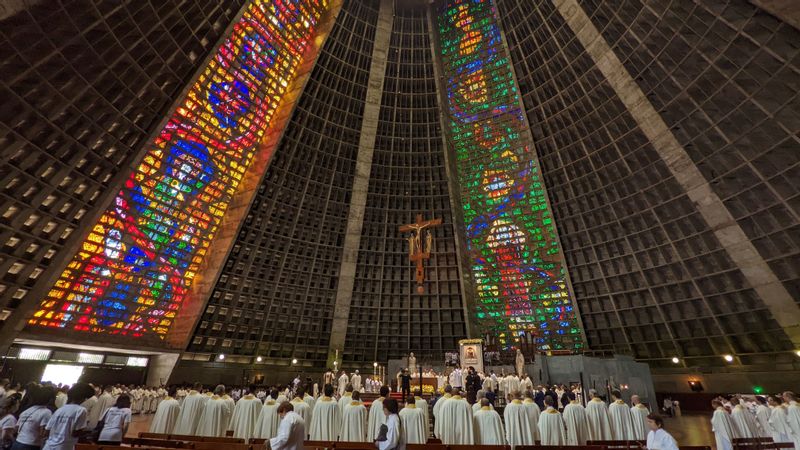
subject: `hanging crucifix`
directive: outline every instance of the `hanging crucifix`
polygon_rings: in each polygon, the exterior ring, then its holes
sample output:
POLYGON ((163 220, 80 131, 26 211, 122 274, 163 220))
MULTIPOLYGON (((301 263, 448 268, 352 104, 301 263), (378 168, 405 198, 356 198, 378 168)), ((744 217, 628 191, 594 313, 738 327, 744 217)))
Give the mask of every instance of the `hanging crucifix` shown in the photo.
POLYGON ((425 260, 429 259, 432 248, 432 235, 430 230, 425 230, 442 224, 441 219, 423 220, 421 214, 416 214, 416 223, 401 225, 398 230, 402 233, 412 232, 412 233, 407 239, 409 243, 409 259, 416 264, 416 272, 417 292, 421 294, 424 290, 423 284, 425 277, 424 265, 423 264, 425 260), (425 232, 425 242, 423 247, 422 236, 423 229, 425 232))

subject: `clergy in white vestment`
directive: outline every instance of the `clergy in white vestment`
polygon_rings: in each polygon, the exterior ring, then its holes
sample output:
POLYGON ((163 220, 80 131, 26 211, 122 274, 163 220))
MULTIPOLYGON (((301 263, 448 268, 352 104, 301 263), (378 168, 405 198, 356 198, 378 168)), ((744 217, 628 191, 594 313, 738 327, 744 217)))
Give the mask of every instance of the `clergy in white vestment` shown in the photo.
POLYGON ((788 391, 783 393, 783 398, 787 405, 787 412, 786 416, 788 427, 792 434, 790 436, 794 444, 796 450, 800 450, 800 405, 797 400, 798 400, 797 396, 794 392, 788 391))
POLYGON ((520 392, 524 393, 533 390, 533 385, 532 381, 527 374, 524 374, 521 380, 520 381, 520 392))
POLYGON ((200 393, 197 389, 202 388, 199 384, 195 386, 196 389, 190 390, 185 398, 178 417, 173 433, 177 435, 196 435, 201 416, 210 397, 200 393))
POLYGON ((360 393, 356 391, 352 393, 351 402, 343 408, 341 431, 339 440, 347 442, 368 442, 367 437, 367 425, 368 413, 366 408, 360 400, 360 393))
POLYGON ((273 439, 277 434, 280 422, 280 418, 277 411, 280 405, 275 400, 268 398, 263 405, 253 433, 253 438, 266 439, 273 439))
POLYGON ((389 395, 389 390, 388 386, 381 386, 379 391, 380 397, 373 401, 370 408, 369 413, 367 431, 367 435, 368 441, 373 441, 378 436, 381 425, 385 424, 386 418, 383 408, 383 402, 389 395))
POLYGON ((352 376, 350 380, 350 383, 353 387, 354 391, 360 391, 362 386, 362 378, 358 370, 355 370, 355 372, 352 376))
POLYGON ((333 387, 327 384, 324 388, 324 396, 317 401, 312 416, 312 421, 309 432, 311 440, 328 441, 336 441, 341 428, 341 413, 337 402, 333 397, 333 387))
POLYGON ((98 414, 98 419, 110 408, 115 405, 115 399, 112 394, 113 386, 106 386, 101 394, 98 398, 98 402, 96 406, 98 414))
POLYGON ((414 401, 415 405, 418 410, 422 411, 424 420, 424 429, 426 442, 430 428, 430 417, 429 406, 426 400, 421 397, 422 393, 420 389, 416 389, 414 393, 415 394, 414 401))
POLYGON ((721 402, 715 400, 711 402, 714 412, 711 420, 712 430, 715 434, 716 446, 716 450, 732 450, 732 440, 738 438, 739 435, 736 429, 736 425, 732 422, 728 412, 723 406, 721 402))
POLYGON ((225 398, 225 387, 219 384, 215 389, 212 397, 206 404, 198 426, 198 430, 195 434, 199 436, 218 437, 224 437, 228 428, 232 411, 231 402, 229 401, 230 397, 225 398))
POLYGON ((751 414, 749 410, 740 404, 736 404, 733 408, 730 415, 731 419, 735 424, 740 438, 754 438, 759 437, 757 422, 753 414, 751 414))
POLYGON ((263 406, 260 400, 252 393, 248 393, 239 399, 234 408, 230 427, 233 431, 233 438, 251 439, 257 423, 263 406))
POLYGON ((277 414, 280 420, 278 430, 275 436, 268 441, 270 450, 303 450, 306 434, 305 423, 302 417, 293 410, 293 405, 289 402, 284 402, 277 408, 277 414))
POLYGON ((647 418, 650 413, 647 407, 640 401, 640 397, 637 395, 632 395, 631 400, 632 405, 631 409, 632 427, 632 438, 635 440, 646 440, 649 430, 647 418))
POLYGON ((771 434, 770 436, 774 442, 787 443, 792 442, 791 436, 792 434, 788 422, 788 408, 786 404, 781 404, 778 399, 774 397, 770 397, 768 400, 770 409, 769 428, 771 434))
POLYGON ((770 408, 768 407, 766 398, 762 396, 757 396, 756 399, 757 403, 756 410, 756 421, 758 426, 759 436, 763 438, 771 437, 771 429, 769 424, 769 420, 771 412, 770 408))
POLYGON ((310 406, 305 402, 303 398, 304 392, 303 388, 298 388, 296 395, 291 401, 293 408, 293 412, 297 413, 303 419, 304 423, 310 424, 312 415, 310 406))
POLYGON ((507 394, 519 391, 520 383, 519 377, 515 374, 508 375, 506 384, 507 388, 507 394))
POLYGON ((616 389, 612 391, 612 402, 608 408, 609 421, 613 440, 634 440, 632 419, 630 407, 622 400, 620 391, 616 389))
POLYGON ((447 401, 452 397, 452 385, 446 385, 444 391, 444 395, 437 400, 434 405, 432 409, 434 420, 434 434, 436 437, 441 439, 441 425, 442 421, 440 413, 442 408, 447 401))
POLYGON ((398 415, 400 419, 402 433, 404 433, 406 444, 426 444, 428 432, 426 417, 422 408, 418 407, 418 403, 412 402, 407 402, 404 408, 399 411, 398 415))
POLYGON ((354 389, 352 385, 348 384, 345 388, 345 392, 339 399, 337 403, 339 407, 340 413, 343 417, 345 407, 349 405, 352 401, 352 395, 354 389))
POLYGON ((592 399, 586 404, 587 422, 589 430, 589 440, 613 440, 609 423, 608 408, 597 392, 593 392, 592 399))
POLYGON ((523 405, 529 418, 533 437, 535 441, 540 440, 539 432, 538 427, 538 422, 541 412, 539 406, 535 403, 533 391, 526 391, 524 395, 523 405))
POLYGON ((567 393, 570 403, 565 406, 562 417, 565 425, 565 429, 566 445, 575 446, 584 446, 589 439, 588 423, 586 411, 579 401, 577 401, 576 396, 572 391, 567 393))
POLYGON ((507 441, 512 448, 521 445, 534 445, 534 440, 530 418, 526 409, 522 402, 520 393, 517 391, 510 394, 511 401, 505 407, 503 414, 507 441))
POLYGON ((306 392, 303 397, 303 401, 309 406, 306 416, 304 418, 306 426, 306 431, 308 431, 308 427, 310 427, 310 424, 313 417, 313 411, 316 401, 315 397, 306 392))
POLYGON ((348 387, 349 382, 349 378, 346 372, 343 370, 340 375, 338 379, 338 392, 339 396, 340 396, 344 395, 347 385, 348 387))
POLYGON ((538 426, 539 430, 541 446, 561 446, 566 445, 566 439, 564 429, 564 423, 561 414, 553 406, 555 402, 550 396, 546 396, 544 400, 546 408, 540 415, 538 426))
POLYGON ((442 443, 446 445, 461 445, 474 444, 473 423, 473 416, 471 407, 464 397, 463 399, 458 390, 454 390, 455 394, 443 404, 439 412, 441 419, 441 425, 439 429, 441 436, 442 443))
POLYGON ((85 400, 80 406, 84 407, 87 412, 87 429, 93 430, 96 426, 98 422, 99 418, 99 408, 97 408, 98 400, 97 396, 93 395, 85 400))
POLYGON ((475 444, 480 445, 506 445, 506 440, 505 433, 499 413, 492 409, 488 400, 484 398, 480 401, 481 408, 473 414, 475 444))
POLYGON ((175 387, 170 389, 166 398, 159 402, 155 415, 152 420, 149 431, 152 433, 172 434, 180 414, 180 406, 178 401, 173 397, 176 393, 175 387))
POLYGON ((676 440, 666 431, 663 428, 663 419, 658 414, 650 414, 648 417, 648 427, 650 431, 648 432, 646 440, 647 444, 646 448, 649 450, 679 450, 676 440))
MULTIPOLYGON (((473 414, 478 411, 482 407, 481 404, 481 400, 485 398, 486 398, 486 392, 483 390, 478 390, 476 394, 476 402, 472 405, 473 413, 473 414)), ((490 406, 491 408, 491 403, 490 406)))

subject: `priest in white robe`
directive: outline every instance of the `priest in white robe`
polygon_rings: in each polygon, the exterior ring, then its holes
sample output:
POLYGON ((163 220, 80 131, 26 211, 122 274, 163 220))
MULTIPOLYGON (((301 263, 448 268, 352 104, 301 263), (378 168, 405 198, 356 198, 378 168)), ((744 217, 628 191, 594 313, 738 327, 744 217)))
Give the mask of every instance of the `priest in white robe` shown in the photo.
POLYGON ((252 437, 260 415, 263 406, 260 400, 252 393, 248 393, 241 398, 235 405, 230 427, 233 431, 233 437, 238 438, 248 439, 252 437))
POLYGON ((181 409, 178 400, 173 397, 176 393, 175 388, 170 388, 167 397, 159 402, 155 415, 152 420, 149 431, 152 433, 172 434, 179 417, 181 409))
POLYGON ((360 393, 356 391, 351 393, 350 403, 342 409, 342 422, 340 436, 339 440, 347 442, 368 442, 367 437, 367 425, 368 413, 366 408, 360 400, 360 393))
POLYGON ((520 381, 520 392, 525 393, 533 390, 533 385, 532 381, 527 374, 523 374, 523 376, 521 380, 520 381))
POLYGON ((482 389, 477 391, 476 396, 476 402, 472 405, 473 413, 473 414, 479 410, 480 410, 481 406, 481 400, 485 398, 486 398, 486 394, 484 390, 483 391, 482 389))
POLYGON ((352 385, 348 384, 345 388, 344 394, 339 398, 338 403, 340 414, 343 418, 345 407, 348 406, 352 401, 352 396, 354 389, 352 385))
POLYGON ((199 392, 201 385, 197 384, 194 389, 189 391, 183 402, 173 433, 177 435, 196 435, 198 430, 201 416, 210 397, 199 392))
POLYGON ((588 421, 586 411, 579 401, 577 401, 576 396, 572 391, 567 393, 570 403, 566 405, 562 416, 565 426, 566 445, 575 446, 584 446, 589 439, 588 421))
POLYGON ((506 445, 505 431, 499 413, 492 409, 488 400, 484 398, 480 401, 481 408, 473 414, 475 444, 480 445, 506 445))
POLYGON ((788 420, 788 408, 786 404, 781 404, 778 399, 774 397, 770 397, 768 401, 770 406, 769 428, 773 442, 787 443, 792 442, 791 435, 792 435, 788 420))
POLYGON ((434 434, 436 437, 441 439, 441 425, 442 421, 441 416, 441 410, 444 405, 452 396, 452 386, 448 385, 444 389, 444 395, 437 400, 432 409, 434 420, 434 434))
POLYGON ((461 396, 459 391, 454 390, 455 394, 444 404, 439 412, 441 419, 441 425, 439 429, 441 436, 442 443, 448 445, 469 445, 474 444, 473 415, 471 407, 464 397, 461 396))
POLYGON ((756 419, 759 431, 759 436, 763 438, 771 437, 771 430, 769 422, 771 411, 764 396, 757 396, 756 399, 757 403, 756 410, 756 419))
POLYGON ((430 415, 428 402, 422 397, 422 393, 420 389, 416 389, 414 393, 415 394, 414 401, 415 405, 418 410, 422 411, 424 419, 424 427, 423 429, 425 433, 426 441, 428 436, 430 428, 430 415))
POLYGON ((312 416, 311 409, 304 399, 304 389, 299 387, 296 392, 296 396, 292 399, 290 403, 292 404, 293 410, 296 413, 303 419, 304 423, 310 424, 312 416))
POLYGON ((196 434, 200 436, 217 437, 224 437, 227 431, 232 411, 229 401, 224 397, 225 393, 225 386, 219 385, 214 389, 214 394, 206 404, 198 426, 198 430, 196 434))
POLYGON ((755 418, 751 412, 740 404, 736 404, 733 408, 730 415, 731 419, 735 424, 740 438, 754 438, 759 437, 758 426, 755 418))
POLYGON ((326 441, 337 441, 341 427, 342 419, 339 405, 333 397, 333 386, 327 385, 324 388, 324 396, 316 402, 314 410, 312 414, 312 421, 309 433, 311 440, 326 441))
POLYGON ((612 398, 612 402, 608 409, 608 414, 612 435, 612 439, 621 441, 626 440, 634 440, 632 419, 630 407, 622 400, 620 391, 615 389, 611 392, 612 398))
POLYGON ((427 442, 428 430, 427 426, 426 415, 416 402, 408 402, 402 410, 398 413, 400 420, 402 433, 404 434, 405 438, 404 442, 407 444, 424 444, 427 442))
POLYGON ((383 408, 383 402, 389 395, 389 390, 388 386, 380 386, 380 397, 373 401, 370 408, 369 413, 367 431, 367 435, 368 441, 373 441, 378 436, 381 425, 386 424, 386 417, 383 408))
POLYGON ((587 415, 589 432, 589 440, 597 441, 602 440, 613 440, 609 422, 608 409, 606 405, 597 392, 592 392, 592 399, 587 403, 586 410, 587 415))
POLYGON ((358 370, 355 370, 355 372, 352 376, 350 380, 350 384, 352 385, 354 391, 359 391, 360 393, 362 386, 362 378, 358 370))
POLYGON ((275 400, 268 397, 261 409, 258 420, 254 429, 253 436, 254 438, 265 439, 272 439, 277 435, 280 419, 277 411, 279 406, 275 400))
POLYGON ((347 386, 348 386, 349 382, 349 378, 346 372, 343 370, 340 375, 338 379, 338 393, 340 397, 344 395, 347 386))
POLYGON ((716 400, 711 402, 714 412, 711 420, 712 430, 715 434, 716 446, 716 450, 732 450, 732 440, 740 437, 739 436, 736 426, 732 421, 727 411, 719 401, 716 400))
POLYGON ((99 413, 99 409, 97 406, 98 402, 98 398, 95 394, 85 400, 81 405, 81 406, 85 408, 87 412, 87 429, 94 429, 98 422, 100 417, 99 413))
POLYGON ((96 406, 98 414, 98 419, 103 416, 108 409, 115 405, 116 400, 112 394, 113 386, 106 386, 101 394, 98 398, 98 402, 96 406))
POLYGON ((510 395, 511 401, 505 406, 504 413, 504 419, 507 443, 513 447, 521 445, 534 445, 534 437, 532 433, 532 427, 528 413, 522 402, 521 397, 519 392, 512 392, 510 395))
POLYGON ((523 405, 528 415, 534 440, 535 441, 541 440, 540 439, 538 427, 538 422, 541 412, 540 408, 536 403, 534 399, 534 395, 532 391, 526 391, 524 395, 523 405))
POLYGON ((544 398, 545 410, 541 413, 538 424, 541 444, 543 446, 561 446, 566 445, 566 439, 564 429, 564 423, 561 414, 553 406, 555 402, 549 395, 544 398))
POLYGON ((631 398, 632 408, 631 406, 632 429, 632 435, 634 440, 646 440, 648 432, 650 431, 648 425, 647 418, 650 413, 647 407, 640 401, 640 397, 634 394, 631 398))
POLYGON ((798 400, 797 396, 794 392, 788 391, 783 393, 783 398, 787 405, 786 416, 788 427, 792 434, 790 436, 794 444, 796 450, 800 450, 800 405, 797 400, 798 400))

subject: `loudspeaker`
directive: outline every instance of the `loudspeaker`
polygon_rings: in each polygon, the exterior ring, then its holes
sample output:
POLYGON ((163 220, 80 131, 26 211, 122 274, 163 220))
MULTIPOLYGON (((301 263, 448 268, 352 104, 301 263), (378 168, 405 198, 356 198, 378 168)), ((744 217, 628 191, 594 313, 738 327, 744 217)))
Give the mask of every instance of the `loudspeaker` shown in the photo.
POLYGON ((692 392, 702 392, 704 389, 702 383, 699 381, 688 381, 689 386, 692 392))

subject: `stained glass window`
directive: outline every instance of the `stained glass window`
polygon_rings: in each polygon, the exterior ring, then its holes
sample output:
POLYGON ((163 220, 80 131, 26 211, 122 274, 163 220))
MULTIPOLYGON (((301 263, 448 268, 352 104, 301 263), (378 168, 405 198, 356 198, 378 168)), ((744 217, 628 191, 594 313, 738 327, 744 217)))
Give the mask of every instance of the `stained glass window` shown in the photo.
POLYGON ((109 207, 93 226, 91 232, 29 321, 29 325, 108 333, 137 337, 148 335, 164 338, 182 305, 228 206, 255 154, 259 143, 315 35, 316 25, 328 4, 328 0, 252 0, 180 105, 154 140, 147 146, 145 156, 132 172, 109 207))
POLYGON ((449 135, 455 150, 472 272, 477 288, 477 314, 486 334, 495 337, 503 348, 511 349, 532 338, 539 350, 578 351, 584 346, 567 284, 565 267, 536 156, 524 119, 517 88, 499 29, 493 4, 490 0, 451 0, 444 3, 437 17, 448 104, 449 135))

